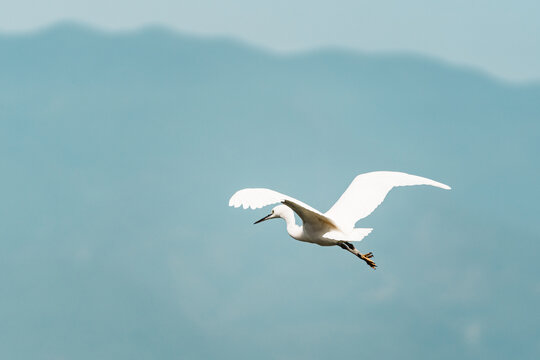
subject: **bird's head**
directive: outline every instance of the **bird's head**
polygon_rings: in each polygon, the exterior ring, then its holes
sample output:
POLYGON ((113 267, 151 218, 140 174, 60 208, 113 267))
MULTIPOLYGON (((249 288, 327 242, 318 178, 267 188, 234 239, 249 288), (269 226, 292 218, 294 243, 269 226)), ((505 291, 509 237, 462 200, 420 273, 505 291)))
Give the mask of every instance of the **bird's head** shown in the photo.
POLYGON ((272 209, 271 213, 263 218, 255 222, 254 224, 256 224, 267 220, 282 217, 280 218, 285 218, 286 214, 291 211, 291 209, 285 205, 278 205, 272 209))

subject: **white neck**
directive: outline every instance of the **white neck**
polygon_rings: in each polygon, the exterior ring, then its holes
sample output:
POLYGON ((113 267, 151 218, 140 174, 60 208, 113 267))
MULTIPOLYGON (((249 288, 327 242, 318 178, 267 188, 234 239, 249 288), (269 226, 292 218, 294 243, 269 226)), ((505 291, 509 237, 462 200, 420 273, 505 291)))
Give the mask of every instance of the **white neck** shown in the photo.
POLYGON ((301 226, 296 225, 295 220, 294 214, 293 210, 289 209, 287 209, 289 210, 280 216, 280 217, 284 219, 287 225, 287 231, 290 236, 297 240, 301 239, 303 235, 303 230, 301 226))

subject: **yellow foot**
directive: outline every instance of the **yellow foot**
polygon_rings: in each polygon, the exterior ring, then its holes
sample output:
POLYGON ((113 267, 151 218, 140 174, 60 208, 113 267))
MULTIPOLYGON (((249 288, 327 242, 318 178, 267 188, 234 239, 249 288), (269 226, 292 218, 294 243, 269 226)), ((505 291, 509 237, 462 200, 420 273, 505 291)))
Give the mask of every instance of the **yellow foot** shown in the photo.
POLYGON ((373 260, 370 259, 373 257, 373 254, 370 252, 366 254, 359 254, 359 257, 367 263, 371 268, 376 269, 377 266, 373 260))

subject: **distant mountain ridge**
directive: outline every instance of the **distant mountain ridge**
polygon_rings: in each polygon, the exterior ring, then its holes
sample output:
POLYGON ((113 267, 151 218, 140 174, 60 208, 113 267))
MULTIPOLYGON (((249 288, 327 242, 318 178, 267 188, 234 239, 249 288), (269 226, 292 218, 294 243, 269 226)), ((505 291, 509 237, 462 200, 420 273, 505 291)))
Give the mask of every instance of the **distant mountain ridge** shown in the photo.
POLYGON ((424 63, 428 62, 443 68, 452 68, 462 72, 466 72, 473 76, 482 76, 507 85, 536 88, 540 87, 540 83, 532 81, 532 82, 515 83, 502 80, 492 74, 484 73, 482 69, 469 66, 450 63, 438 58, 411 52, 388 51, 382 52, 362 52, 362 51, 330 46, 308 50, 278 53, 235 39, 224 36, 208 35, 200 35, 193 33, 185 33, 160 25, 146 25, 132 30, 109 30, 72 21, 61 21, 37 30, 22 32, 0 33, 0 39, 9 40, 49 37, 57 35, 70 37, 75 36, 100 37, 126 38, 140 36, 161 36, 177 42, 195 42, 211 44, 222 43, 230 47, 234 47, 240 52, 248 50, 254 52, 263 53, 267 56, 284 57, 298 57, 309 56, 320 53, 329 54, 341 53, 347 56, 366 56, 394 61, 418 61, 424 63))
POLYGON ((175 42, 176 46, 190 44, 214 46, 227 46, 244 55, 248 53, 258 53, 268 57, 285 58, 302 58, 320 55, 330 57, 372 57, 380 61, 392 63, 407 61, 412 63, 418 62, 425 66, 437 67, 441 70, 446 69, 454 69, 459 72, 466 72, 470 76, 484 77, 508 86, 539 88, 540 84, 536 83, 511 83, 503 81, 472 67, 452 64, 436 58, 414 53, 400 52, 391 52, 369 53, 336 47, 326 47, 312 50, 283 53, 277 53, 230 38, 219 36, 207 36, 192 34, 186 34, 158 25, 150 25, 131 30, 115 31, 101 29, 93 26, 80 24, 76 22, 64 21, 34 31, 18 33, 0 33, 0 39, 7 42, 16 41, 22 42, 34 40, 55 39, 59 41, 67 41, 83 37, 92 38, 127 39, 137 37, 142 38, 156 36, 160 37, 162 41, 170 41, 175 42))

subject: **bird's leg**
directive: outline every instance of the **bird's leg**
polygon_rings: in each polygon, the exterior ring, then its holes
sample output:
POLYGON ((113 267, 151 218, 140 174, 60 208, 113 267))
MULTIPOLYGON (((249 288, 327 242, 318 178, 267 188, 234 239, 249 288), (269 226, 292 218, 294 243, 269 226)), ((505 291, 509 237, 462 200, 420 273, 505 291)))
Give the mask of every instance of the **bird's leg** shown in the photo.
POLYGON ((375 269, 376 265, 374 261, 370 259, 374 256, 371 252, 365 254, 361 254, 351 243, 344 241, 339 241, 337 245, 341 247, 341 248, 350 252, 366 262, 371 268, 375 269))

